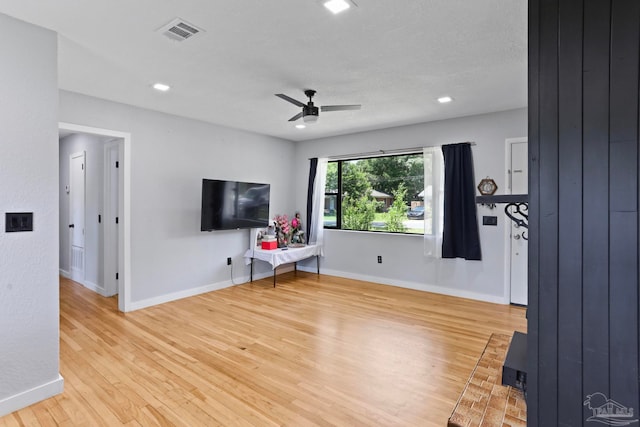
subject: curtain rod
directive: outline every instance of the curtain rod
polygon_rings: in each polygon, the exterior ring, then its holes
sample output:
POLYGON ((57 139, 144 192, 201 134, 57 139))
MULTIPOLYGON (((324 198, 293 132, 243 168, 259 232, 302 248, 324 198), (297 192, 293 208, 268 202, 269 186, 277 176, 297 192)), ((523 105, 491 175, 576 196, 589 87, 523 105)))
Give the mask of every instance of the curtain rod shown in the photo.
MULTIPOLYGON (((411 148, 394 149, 384 150, 380 150, 368 152, 347 154, 342 155, 330 156, 326 157, 330 160, 341 160, 359 158, 374 157, 378 157, 387 155, 400 154, 407 154, 418 153, 423 151, 424 147, 415 147, 411 148)), ((467 141, 462 143, 467 143, 471 145, 471 146, 475 146, 477 144, 474 142, 467 141)), ((447 144, 439 144, 431 146, 426 147, 434 147, 441 146, 447 144)))

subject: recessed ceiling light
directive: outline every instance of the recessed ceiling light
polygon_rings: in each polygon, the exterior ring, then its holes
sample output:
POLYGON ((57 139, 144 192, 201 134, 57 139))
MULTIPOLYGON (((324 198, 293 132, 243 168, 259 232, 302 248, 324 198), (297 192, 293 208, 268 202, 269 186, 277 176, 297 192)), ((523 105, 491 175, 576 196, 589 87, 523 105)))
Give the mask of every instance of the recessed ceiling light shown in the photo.
POLYGON ((159 91, 165 92, 169 90, 170 88, 171 87, 167 85, 162 83, 155 83, 153 86, 153 88, 159 91))
POLYGON ((332 12, 332 13, 337 14, 350 8, 352 6, 345 0, 330 0, 324 2, 324 6, 332 12))
POLYGON ((448 96, 444 96, 439 98, 438 97, 438 102, 443 103, 448 103, 452 101, 453 99, 452 97, 448 96))
POLYGON ((302 129, 306 128, 306 125, 302 124, 298 124, 294 126, 298 129, 302 129))

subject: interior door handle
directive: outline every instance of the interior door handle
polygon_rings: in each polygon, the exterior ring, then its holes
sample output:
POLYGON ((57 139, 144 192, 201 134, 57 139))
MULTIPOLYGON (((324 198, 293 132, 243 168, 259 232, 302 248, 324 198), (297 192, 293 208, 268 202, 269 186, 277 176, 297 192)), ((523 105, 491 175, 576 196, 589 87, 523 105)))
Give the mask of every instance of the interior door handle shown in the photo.
POLYGON ((74 228, 75 227, 74 224, 69 224, 69 228, 74 228))

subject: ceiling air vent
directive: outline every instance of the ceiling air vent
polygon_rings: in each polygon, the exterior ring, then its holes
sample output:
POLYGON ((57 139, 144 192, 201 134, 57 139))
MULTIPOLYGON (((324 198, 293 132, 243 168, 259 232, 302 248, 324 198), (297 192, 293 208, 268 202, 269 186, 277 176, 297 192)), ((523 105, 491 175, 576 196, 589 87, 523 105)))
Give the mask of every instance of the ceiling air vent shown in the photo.
POLYGON ((190 38, 205 31, 191 24, 180 18, 173 19, 174 20, 157 30, 159 32, 168 38, 172 40, 181 42, 190 38))

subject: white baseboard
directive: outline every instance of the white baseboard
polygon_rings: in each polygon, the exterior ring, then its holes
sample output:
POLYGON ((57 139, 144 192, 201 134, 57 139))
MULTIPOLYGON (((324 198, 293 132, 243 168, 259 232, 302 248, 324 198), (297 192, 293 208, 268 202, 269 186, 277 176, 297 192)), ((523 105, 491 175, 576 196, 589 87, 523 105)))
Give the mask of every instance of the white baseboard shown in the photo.
POLYGON ((84 282, 80 282, 83 286, 105 297, 107 297, 110 295, 107 295, 106 290, 101 286, 92 282, 88 281, 82 281, 84 282))
MULTIPOLYGON (((189 297, 222 289, 250 282, 250 276, 235 277, 233 281, 229 280, 196 288, 189 289, 146 299, 132 302, 129 311, 137 310, 189 297)), ((256 273, 253 274, 253 281, 273 277, 273 271, 266 271, 268 272, 256 273)), ((288 271, 293 271, 293 266, 292 268, 288 271)), ((299 266, 298 270, 303 270, 299 266)))
MULTIPOLYGON (((266 278, 272 278, 273 276, 273 272, 271 271, 272 272, 254 273, 253 275, 253 279, 254 281, 266 278)), ((246 277, 245 283, 250 281, 250 277, 246 277)))
MULTIPOLYGON (((201 294, 234 286, 231 280, 184 290, 138 301, 133 301, 129 311, 133 311, 181 299, 201 294)), ((244 283, 249 279, 243 277, 239 279, 233 279, 239 284, 244 283)))
POLYGON ((8 414, 59 394, 63 393, 64 384, 64 380, 62 376, 58 375, 58 378, 54 380, 7 398, 0 400, 0 417, 8 414))
MULTIPOLYGON (((317 274, 318 272, 317 266, 304 266, 298 265, 297 270, 317 274)), ((336 275, 338 274, 332 274, 326 273, 324 272, 329 270, 320 269, 320 274, 336 275)), ((347 276, 342 276, 345 277, 347 276)))
MULTIPOLYGON (((498 296, 490 295, 457 289, 448 288, 440 286, 427 284, 404 281, 400 281, 381 277, 357 274, 341 271, 321 269, 321 274, 329 275, 370 282, 429 292, 452 296, 505 305, 510 303, 504 296, 498 296)), ((318 269, 306 267, 298 267, 299 270, 316 273, 318 269)))
MULTIPOLYGON (((277 276, 284 273, 293 272, 295 269, 292 263, 279 266, 277 270, 276 275, 277 276)), ((253 277, 253 281, 268 278, 273 278, 273 270, 259 273, 254 272, 253 277)), ((312 271, 304 268, 298 265, 297 269, 301 271, 312 271)), ((247 276, 244 279, 243 283, 249 282, 251 277, 247 276)), ((318 270, 313 270, 314 273, 318 270)))
MULTIPOLYGON (((110 297, 114 295, 108 295, 104 287, 90 281, 84 280, 73 280, 77 283, 82 285, 88 289, 93 291, 105 297, 110 297)), ((72 280, 70 273, 64 270, 60 269, 60 275, 68 279, 72 280)))
MULTIPOLYGON (((334 270, 321 269, 321 274, 347 278, 381 284, 388 285, 464 298, 500 304, 510 304, 506 298, 467 291, 420 283, 411 282, 358 274, 334 270)), ((251 280, 249 276, 243 276, 234 279, 234 284, 229 280, 217 283, 189 289, 142 300, 132 302, 130 311, 137 310, 185 298, 230 287, 241 284, 247 283, 251 280)), ((273 271, 254 273, 253 281, 273 277, 273 271)), ((317 266, 298 266, 298 270, 311 273, 317 273, 317 266)))

